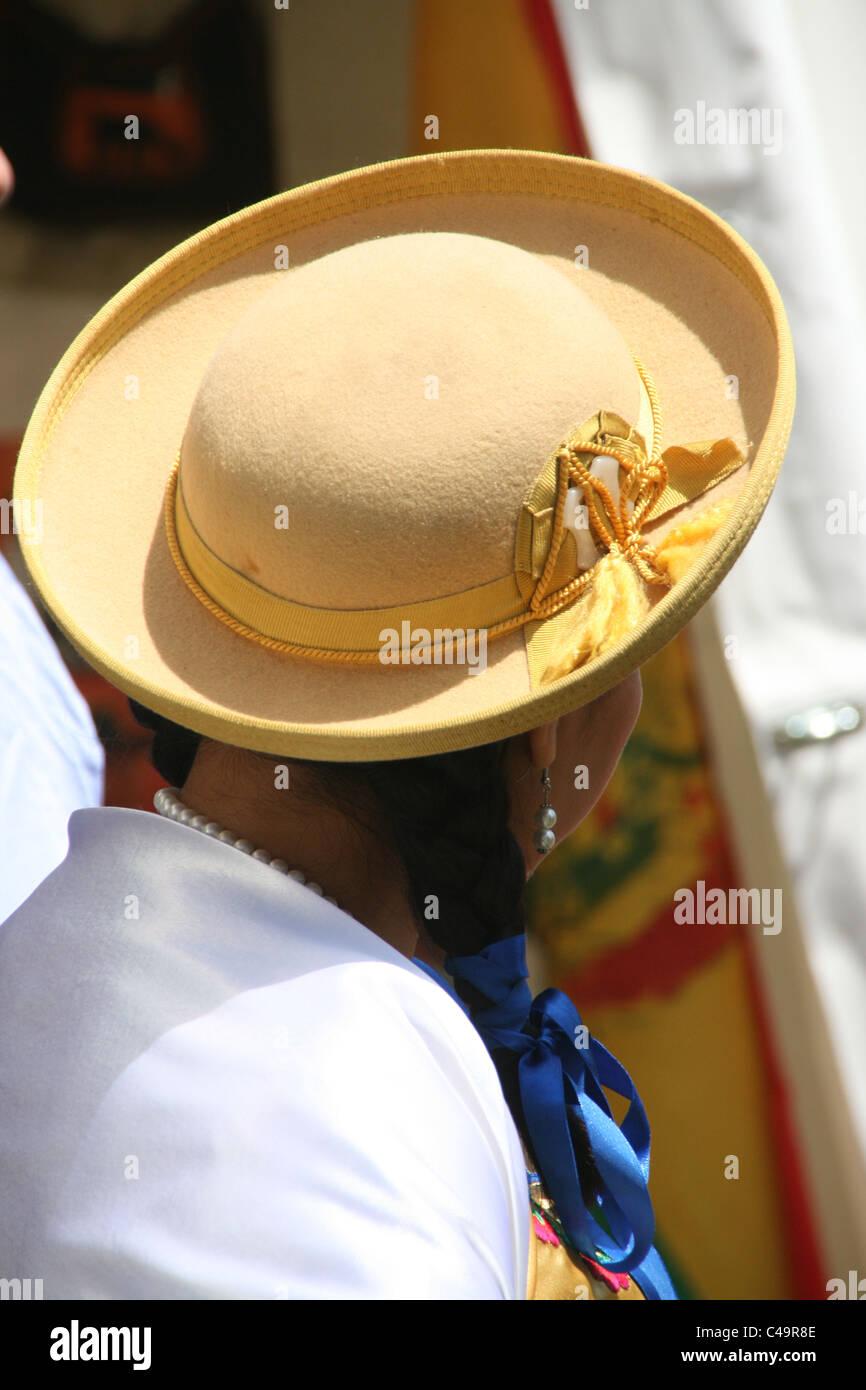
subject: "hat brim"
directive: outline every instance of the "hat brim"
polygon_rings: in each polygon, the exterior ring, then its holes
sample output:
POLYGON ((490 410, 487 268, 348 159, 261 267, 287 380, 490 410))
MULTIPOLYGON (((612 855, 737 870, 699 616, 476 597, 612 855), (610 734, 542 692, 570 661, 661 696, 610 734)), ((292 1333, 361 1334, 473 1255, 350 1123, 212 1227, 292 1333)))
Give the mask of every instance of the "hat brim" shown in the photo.
MULTIPOLYGON (((33 579, 58 624, 90 664, 117 687, 174 721, 219 741, 286 756, 353 761, 419 756, 481 744, 521 732, 584 705, 614 685, 666 644, 710 596, 747 542, 768 500, 783 457, 793 416, 794 366, 789 330, 778 293, 764 265, 735 231, 700 204, 649 178, 589 161, 534 152, 491 150, 401 159, 337 176, 272 197, 210 226, 155 262, 112 299, 73 342, 44 388, 24 436, 15 479, 15 498, 41 515, 41 537, 22 547, 33 579), (511 242, 572 276, 602 307, 655 379, 664 412, 665 446, 731 435, 748 462, 712 492, 736 494, 731 514, 688 573, 656 602, 644 622, 599 658, 547 686, 532 688, 522 628, 488 644, 486 670, 446 665, 345 667, 271 652, 221 625, 183 585, 168 551, 162 517, 166 481, 202 374, 224 333, 277 276, 275 247, 288 245, 293 267, 368 238, 422 230, 462 231, 511 242), (588 264, 575 264, 577 246, 587 247, 588 264)), ((646 530, 651 538, 683 518, 683 509, 646 530)))

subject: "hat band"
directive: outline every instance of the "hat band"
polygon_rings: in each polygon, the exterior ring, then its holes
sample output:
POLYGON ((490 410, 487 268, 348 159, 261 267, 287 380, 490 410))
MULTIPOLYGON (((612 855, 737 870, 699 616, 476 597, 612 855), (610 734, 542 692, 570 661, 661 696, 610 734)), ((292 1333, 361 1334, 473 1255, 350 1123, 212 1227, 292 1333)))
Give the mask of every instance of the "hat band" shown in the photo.
POLYGON ((333 609, 304 605, 273 594, 224 562, 201 537, 191 518, 183 495, 178 448, 166 490, 164 515, 168 545, 175 565, 186 586, 213 615, 242 636, 268 648, 308 659, 381 663, 386 631, 402 634, 403 645, 427 640, 434 631, 446 646, 460 641, 470 631, 485 631, 488 641, 528 623, 537 623, 572 605, 593 582, 594 568, 579 572, 574 537, 564 525, 565 492, 576 482, 582 484, 588 524, 597 543, 628 561, 647 583, 670 586, 670 578, 657 566, 655 552, 641 534, 642 525, 701 493, 746 461, 731 439, 671 447, 660 455, 661 419, 656 392, 646 370, 637 364, 653 409, 653 441, 648 453, 642 437, 617 415, 602 411, 574 431, 552 457, 526 495, 518 521, 514 573, 445 597, 375 609, 333 609), (615 499, 589 468, 598 454, 617 459, 627 475, 621 498, 615 499))
POLYGON ((382 644, 381 632, 385 628, 400 628, 404 620, 428 629, 485 628, 490 629, 520 616, 527 607, 513 575, 442 598, 382 608, 335 610, 301 604, 273 594, 223 562, 199 535, 189 515, 179 480, 179 458, 173 466, 166 494, 165 518, 170 550, 184 581, 211 612, 242 634, 277 650, 288 650, 309 657, 379 660, 382 644))

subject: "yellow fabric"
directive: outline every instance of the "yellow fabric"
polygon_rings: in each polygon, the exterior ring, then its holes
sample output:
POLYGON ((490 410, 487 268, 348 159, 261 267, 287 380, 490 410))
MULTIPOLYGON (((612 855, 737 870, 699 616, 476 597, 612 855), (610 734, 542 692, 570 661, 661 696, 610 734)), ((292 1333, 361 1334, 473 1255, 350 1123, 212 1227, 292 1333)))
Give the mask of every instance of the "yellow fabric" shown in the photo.
POLYGON ((410 124, 410 154, 428 154, 433 149, 504 147, 571 152, 548 68, 534 34, 526 5, 500 0, 473 0, 463 5, 452 0, 416 0, 414 7, 414 53, 410 124), (438 139, 430 141, 427 116, 433 114, 439 119, 438 139), (503 99, 503 75, 507 73, 507 100, 503 99))
MULTIPOLYGON (((517 578, 526 599, 537 607, 539 590, 545 593, 545 567, 549 566, 546 590, 574 596, 567 606, 559 604, 525 629, 527 656, 533 689, 551 682, 594 659, 638 625, 651 608, 648 584, 679 581, 694 559, 698 548, 712 537, 730 512, 731 502, 718 503, 677 528, 654 548, 641 541, 641 526, 692 499, 742 465, 743 458, 733 440, 704 441, 691 446, 672 446, 658 456, 662 434, 661 413, 655 388, 645 368, 636 362, 652 406, 653 436, 648 460, 643 437, 619 416, 604 410, 571 435, 569 443, 579 459, 581 446, 601 448, 635 471, 626 473, 618 515, 604 487, 599 489, 604 501, 599 515, 598 500, 588 486, 584 488, 589 520, 596 540, 609 548, 593 568, 574 579, 575 541, 560 525, 565 493, 574 469, 560 468, 561 450, 546 466, 523 506, 529 521, 518 538, 516 557, 517 578), (624 503, 630 499, 636 503, 633 521, 628 523, 624 503), (653 481, 652 464, 659 464, 657 482, 653 481)), ((584 471, 581 480, 590 485, 595 481, 584 471)))
POLYGON ((631 564, 620 555, 608 553, 592 568, 592 589, 561 615, 562 620, 552 633, 547 633, 544 624, 538 624, 527 638, 527 649, 533 683, 543 684, 556 679, 601 654, 608 643, 637 626, 646 615, 650 606, 646 586, 631 564))
POLYGON ((674 583, 680 579, 693 561, 696 547, 709 541, 732 510, 735 499, 728 497, 718 501, 667 534, 656 550, 657 561, 674 583))
POLYGON ((665 451, 664 456, 668 477, 667 485, 645 519, 652 522, 674 508, 694 498, 719 482, 743 462, 740 452, 730 439, 693 443, 684 448, 672 446, 665 451))
POLYGON ((561 1242, 557 1247, 541 1240, 532 1229, 530 1236, 530 1258, 526 1297, 530 1300, 644 1301, 644 1296, 634 1279, 630 1278, 628 1287, 615 1291, 589 1273, 561 1242))
POLYGON ((694 446, 674 446, 657 456, 662 430, 657 394, 646 370, 637 362, 652 408, 653 440, 648 458, 643 437, 618 415, 602 410, 585 422, 547 462, 523 503, 518 521, 514 574, 443 598, 385 608, 338 610, 295 603, 272 593, 222 561, 198 534, 185 502, 178 452, 168 485, 164 515, 169 549, 184 583, 213 614, 243 636, 270 647, 320 659, 381 661, 383 629, 396 630, 403 651, 411 644, 422 646, 427 634, 439 632, 445 649, 468 629, 485 630, 488 640, 528 622, 527 655, 534 687, 566 674, 635 627, 650 607, 643 581, 668 584, 687 570, 695 543, 711 538, 727 511, 717 509, 690 528, 679 528, 675 577, 658 559, 667 541, 655 551, 640 539, 641 524, 694 497, 745 462, 733 440, 706 441, 694 446), (590 524, 598 542, 612 549, 590 571, 577 572, 575 539, 563 526, 565 492, 576 476, 583 483, 590 524), (619 509, 579 456, 584 453, 618 457, 625 474, 619 509), (564 607, 571 619, 550 631, 548 619, 564 607), (586 590, 591 590, 588 604, 574 604, 586 590), (634 502, 634 516, 627 515, 626 500, 634 502))
MULTIPOLYGON (((778 1162, 767 1110, 767 1077, 763 1064, 741 942, 732 939, 731 946, 692 974, 679 990, 663 998, 645 997, 635 1004, 581 1009, 585 1023, 617 1057, 625 1058, 652 1125, 652 1195, 659 1228, 689 1286, 708 1299, 792 1299, 793 1271, 786 1265, 785 1211, 778 1183, 778 1162)), ((683 864, 679 883, 692 882, 683 864)), ((680 820, 681 840, 686 838, 684 822, 680 820)))
MULTIPOLYGON (((540 684, 555 680, 602 654, 607 647, 637 627, 650 610, 649 590, 635 567, 620 553, 611 552, 602 556, 593 568, 591 589, 583 599, 565 611, 552 639, 546 640, 546 626, 541 623, 527 642, 531 671, 540 684)), ((680 580, 695 560, 697 550, 711 539, 732 510, 733 498, 720 500, 667 534, 653 552, 654 563, 672 584, 680 580)))

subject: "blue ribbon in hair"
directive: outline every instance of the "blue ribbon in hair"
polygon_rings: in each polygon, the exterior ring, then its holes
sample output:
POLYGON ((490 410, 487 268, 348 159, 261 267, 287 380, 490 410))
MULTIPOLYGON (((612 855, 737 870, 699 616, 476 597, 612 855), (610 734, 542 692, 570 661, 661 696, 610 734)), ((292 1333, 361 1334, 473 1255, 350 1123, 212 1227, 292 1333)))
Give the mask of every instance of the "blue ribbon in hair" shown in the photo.
POLYGON ((650 1131, 643 1105, 627 1072, 605 1047, 589 1035, 573 1002, 561 990, 546 989, 533 1000, 528 983, 524 933, 488 945, 475 955, 445 958, 447 973, 472 985, 490 1002, 472 1011, 437 971, 418 959, 413 961, 446 990, 471 1020, 490 1052, 504 1048, 518 1054, 518 1085, 531 1147, 571 1245, 613 1272, 632 1271, 647 1299, 673 1299, 677 1297, 663 1263, 653 1246, 654 1216, 648 1190, 650 1131), (584 1200, 568 1115, 582 1119, 603 1189, 596 1208, 606 1224, 602 1226, 584 1200), (614 1120, 603 1086, 629 1100, 628 1110, 620 1126, 614 1120))

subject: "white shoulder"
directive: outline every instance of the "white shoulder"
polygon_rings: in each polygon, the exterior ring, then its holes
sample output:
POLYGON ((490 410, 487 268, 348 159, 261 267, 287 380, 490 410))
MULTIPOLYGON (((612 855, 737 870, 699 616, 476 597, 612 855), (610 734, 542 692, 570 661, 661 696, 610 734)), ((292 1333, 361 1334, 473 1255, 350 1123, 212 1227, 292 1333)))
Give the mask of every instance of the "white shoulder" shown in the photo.
POLYGON ((523 1299, 530 1221, 520 1145, 490 1058, 474 1028, 453 1000, 422 972, 375 961, 354 961, 237 994, 207 1014, 169 1031, 121 1073, 105 1097, 83 1142, 52 1219, 49 1242, 57 1275, 51 1297, 168 1298, 346 1298, 523 1299))

